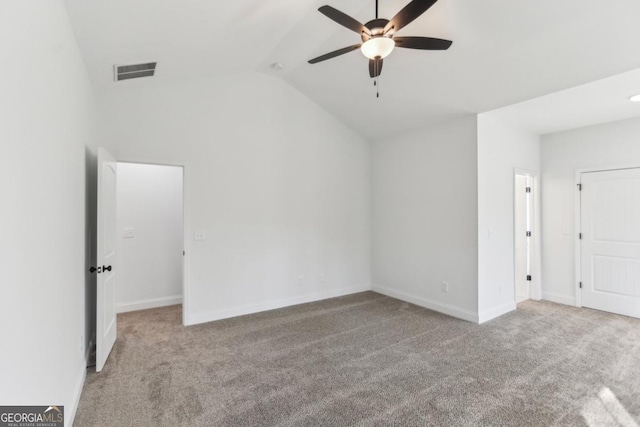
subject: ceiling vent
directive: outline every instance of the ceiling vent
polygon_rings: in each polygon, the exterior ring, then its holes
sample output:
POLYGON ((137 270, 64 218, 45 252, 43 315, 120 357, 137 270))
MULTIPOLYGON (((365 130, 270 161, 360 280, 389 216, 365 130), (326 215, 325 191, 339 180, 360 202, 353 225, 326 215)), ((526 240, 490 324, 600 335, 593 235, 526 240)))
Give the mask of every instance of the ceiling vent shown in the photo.
POLYGON ((154 76, 157 62, 152 62, 148 63, 127 65, 114 65, 114 73, 115 81, 119 81, 132 79, 144 77, 150 77, 154 76))

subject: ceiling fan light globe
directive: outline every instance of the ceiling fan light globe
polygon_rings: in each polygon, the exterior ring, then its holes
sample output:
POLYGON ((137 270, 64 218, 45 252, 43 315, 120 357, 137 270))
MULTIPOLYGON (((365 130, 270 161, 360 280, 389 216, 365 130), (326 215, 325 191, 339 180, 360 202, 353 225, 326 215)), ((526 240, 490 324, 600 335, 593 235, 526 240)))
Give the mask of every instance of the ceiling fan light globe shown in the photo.
POLYGON ((365 42, 361 47, 361 50, 364 56, 372 60, 378 58, 382 59, 388 56, 393 50, 395 46, 395 43, 393 39, 386 37, 375 37, 365 42))

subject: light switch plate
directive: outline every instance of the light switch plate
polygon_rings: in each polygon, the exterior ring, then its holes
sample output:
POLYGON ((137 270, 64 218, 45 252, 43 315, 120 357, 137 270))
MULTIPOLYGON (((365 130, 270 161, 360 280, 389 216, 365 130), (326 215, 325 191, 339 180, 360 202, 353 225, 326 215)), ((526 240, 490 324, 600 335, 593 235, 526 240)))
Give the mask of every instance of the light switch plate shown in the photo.
POLYGON ((194 239, 197 241, 202 241, 206 240, 206 231, 204 230, 196 230, 195 233, 194 239))

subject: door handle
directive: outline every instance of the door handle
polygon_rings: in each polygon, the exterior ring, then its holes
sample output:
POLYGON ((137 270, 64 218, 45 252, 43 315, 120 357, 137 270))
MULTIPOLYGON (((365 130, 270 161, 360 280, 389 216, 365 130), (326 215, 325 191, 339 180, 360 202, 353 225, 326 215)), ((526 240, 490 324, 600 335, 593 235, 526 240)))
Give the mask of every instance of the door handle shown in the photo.
POLYGON ((103 272, 110 271, 112 271, 112 266, 103 266, 102 269, 103 272))
POLYGON ((112 266, 107 266, 97 267, 97 268, 92 266, 89 270, 90 273, 96 273, 100 274, 107 271, 112 271, 112 266))

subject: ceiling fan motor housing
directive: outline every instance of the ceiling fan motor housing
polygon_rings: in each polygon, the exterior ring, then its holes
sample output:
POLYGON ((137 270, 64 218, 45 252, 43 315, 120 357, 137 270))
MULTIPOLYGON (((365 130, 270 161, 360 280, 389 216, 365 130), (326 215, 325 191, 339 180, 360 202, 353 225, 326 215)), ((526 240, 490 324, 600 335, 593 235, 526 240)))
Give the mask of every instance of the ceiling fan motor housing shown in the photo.
MULTIPOLYGON (((385 26, 390 22, 386 19, 375 19, 364 24, 370 31, 373 37, 384 36, 384 30, 385 26)), ((372 37, 362 32, 361 37, 363 42, 367 41, 372 37)))

